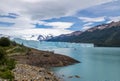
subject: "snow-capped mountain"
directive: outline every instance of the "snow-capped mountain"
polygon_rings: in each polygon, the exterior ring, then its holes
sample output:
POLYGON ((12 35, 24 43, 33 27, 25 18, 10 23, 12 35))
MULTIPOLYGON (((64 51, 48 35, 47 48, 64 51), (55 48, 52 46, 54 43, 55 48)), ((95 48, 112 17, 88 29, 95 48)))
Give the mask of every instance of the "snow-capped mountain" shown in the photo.
POLYGON ((37 35, 39 34, 35 35, 21 35, 15 36, 11 36, 0 34, 0 38, 3 37, 7 37, 11 39, 18 38, 26 40, 33 40, 38 41, 42 41, 50 39, 54 37, 52 34, 44 35, 37 35))
POLYGON ((37 39, 37 40, 42 41, 42 40, 46 40, 50 39, 54 37, 52 34, 47 35, 46 36, 44 35, 39 35, 37 39))
POLYGON ((23 35, 15 38, 22 38, 20 39, 30 40, 43 41, 49 39, 51 39, 53 36, 54 38, 54 36, 50 34, 46 35, 40 35, 36 34, 38 35, 23 35))
POLYGON ((91 32, 95 31, 96 30, 102 30, 107 28, 116 27, 120 26, 120 21, 116 22, 112 21, 111 23, 98 25, 85 31, 86 33, 86 31, 91 32))

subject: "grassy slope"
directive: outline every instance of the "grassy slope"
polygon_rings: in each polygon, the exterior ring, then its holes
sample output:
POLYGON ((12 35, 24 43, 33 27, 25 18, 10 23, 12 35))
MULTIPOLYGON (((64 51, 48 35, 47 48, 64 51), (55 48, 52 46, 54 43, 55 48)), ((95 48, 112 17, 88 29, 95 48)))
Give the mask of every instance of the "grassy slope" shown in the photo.
POLYGON ((0 77, 4 79, 8 79, 12 80, 14 77, 13 73, 10 71, 15 68, 15 64, 16 64, 15 60, 11 59, 10 56, 18 54, 25 54, 27 51, 29 49, 21 45, 17 44, 13 45, 11 41, 10 44, 11 42, 10 46, 4 46, 6 47, 0 46, 0 54, 4 54, 4 55, 0 60, 0 77))

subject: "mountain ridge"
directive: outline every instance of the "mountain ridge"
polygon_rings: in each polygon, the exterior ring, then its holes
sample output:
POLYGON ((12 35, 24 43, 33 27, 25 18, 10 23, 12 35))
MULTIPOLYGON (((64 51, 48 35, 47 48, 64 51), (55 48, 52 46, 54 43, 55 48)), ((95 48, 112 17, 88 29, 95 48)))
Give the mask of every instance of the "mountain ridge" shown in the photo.
POLYGON ((80 31, 79 31, 76 33, 80 32, 80 34, 76 35, 72 35, 72 33, 67 36, 65 35, 61 37, 62 36, 53 37, 53 38, 46 41, 54 41, 65 42, 69 42, 84 43, 94 43, 95 46, 107 46, 120 47, 120 21, 116 22, 110 22, 112 23, 98 25, 87 30, 82 32, 80 31))

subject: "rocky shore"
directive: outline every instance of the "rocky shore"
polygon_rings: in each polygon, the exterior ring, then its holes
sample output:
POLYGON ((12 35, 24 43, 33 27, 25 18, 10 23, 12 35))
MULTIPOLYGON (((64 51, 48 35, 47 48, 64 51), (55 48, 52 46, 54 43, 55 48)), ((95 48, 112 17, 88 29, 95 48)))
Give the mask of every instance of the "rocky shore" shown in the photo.
POLYGON ((15 81, 60 81, 54 74, 54 73, 47 70, 43 68, 39 67, 32 66, 25 64, 17 64, 15 69, 12 70, 12 72, 13 72, 15 76, 13 77, 15 77, 14 80, 15 81))
POLYGON ((18 63, 22 64, 26 64, 40 67, 56 67, 65 66, 77 63, 78 63, 80 62, 68 56, 57 54, 56 54, 53 52, 44 51, 40 51, 35 49, 31 49, 31 51, 30 51, 25 55, 15 55, 11 57, 18 61, 18 63))
POLYGON ((17 53, 17 54, 12 55, 11 58, 15 59, 17 62, 16 68, 11 71, 14 73, 14 79, 15 77, 14 81, 63 81, 63 80, 59 78, 58 80, 58 78, 54 73, 49 71, 48 68, 50 67, 54 67, 65 66, 70 65, 75 63, 79 63, 80 62, 70 57, 63 55, 53 53, 55 52, 42 51, 31 48, 30 49, 27 53, 23 55, 22 53, 22 55, 17 53))

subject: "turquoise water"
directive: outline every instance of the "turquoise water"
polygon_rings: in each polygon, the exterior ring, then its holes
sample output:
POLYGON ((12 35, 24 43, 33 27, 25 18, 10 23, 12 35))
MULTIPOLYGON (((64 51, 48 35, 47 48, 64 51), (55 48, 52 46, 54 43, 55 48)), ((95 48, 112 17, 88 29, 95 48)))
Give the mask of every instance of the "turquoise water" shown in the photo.
POLYGON ((76 64, 68 66, 62 67, 53 68, 52 70, 57 74, 58 74, 59 76, 64 75, 66 76, 62 77, 65 81, 120 81, 120 48, 106 47, 93 47, 93 45, 91 44, 82 44, 70 43, 52 42, 47 42, 29 41, 17 39, 15 39, 18 43, 22 43, 27 46, 35 48, 42 50, 45 50, 54 51, 54 52, 69 56, 76 59, 80 61, 81 63, 76 64), (74 78, 76 77, 71 78, 67 78, 70 76, 74 76, 79 74, 80 78, 74 78))

